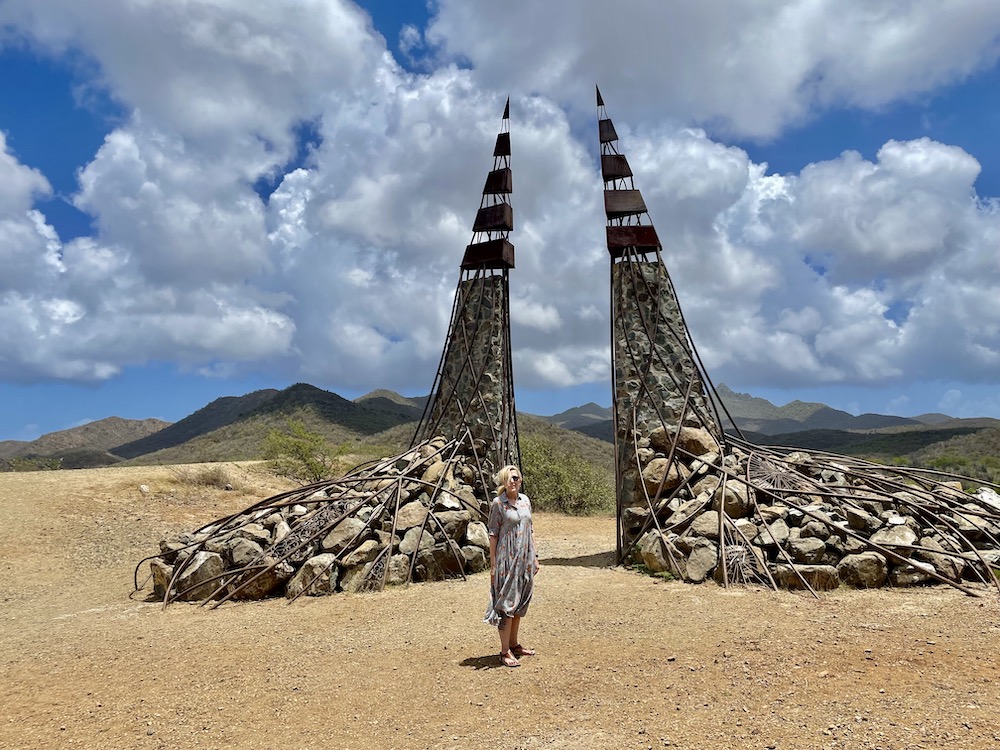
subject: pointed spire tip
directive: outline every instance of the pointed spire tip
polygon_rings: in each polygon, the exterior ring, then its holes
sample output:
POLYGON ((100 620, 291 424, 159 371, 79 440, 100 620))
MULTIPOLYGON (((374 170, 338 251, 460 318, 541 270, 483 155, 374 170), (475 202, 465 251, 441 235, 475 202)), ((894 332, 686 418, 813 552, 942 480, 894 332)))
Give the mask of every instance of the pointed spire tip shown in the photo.
POLYGON ((600 107, 604 106, 604 102, 600 91, 598 86, 595 85, 596 92, 597 106, 600 107))
POLYGON ((509 119, 509 115, 510 99, 508 95, 506 102, 502 120, 503 119, 505 120, 509 119))

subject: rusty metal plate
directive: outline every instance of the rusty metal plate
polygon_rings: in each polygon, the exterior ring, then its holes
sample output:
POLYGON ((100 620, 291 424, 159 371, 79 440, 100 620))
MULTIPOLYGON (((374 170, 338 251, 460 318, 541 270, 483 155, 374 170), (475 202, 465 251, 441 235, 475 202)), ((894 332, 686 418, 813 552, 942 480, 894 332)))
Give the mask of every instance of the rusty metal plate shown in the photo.
POLYGON ((607 243, 609 251, 615 257, 619 256, 627 248, 634 247, 640 252, 651 252, 661 247, 655 228, 651 226, 607 226, 607 243))
POLYGON ((618 179, 628 178, 633 176, 625 155, 611 155, 603 155, 601 160, 602 164, 602 174, 605 182, 618 179))
POLYGON ((613 122, 609 119, 601 119, 599 122, 600 143, 607 143, 618 139, 613 122))
POLYGON ((514 246, 505 239, 497 239, 484 242, 471 244, 467 246, 461 266, 463 270, 478 268, 514 268, 514 246))
POLYGON ((604 196, 606 215, 609 220, 648 212, 646 205, 639 190, 605 190, 604 196))
POLYGON ((508 194, 512 193, 512 170, 508 168, 491 171, 488 175, 483 191, 484 194, 508 194))
POLYGON ((473 229, 474 232, 497 231, 513 231, 513 210, 509 204, 502 203, 496 205, 483 207, 478 211, 473 229))
POLYGON ((500 133, 497 137, 494 153, 494 157, 501 156, 510 156, 511 152, 510 139, 510 133, 500 133))

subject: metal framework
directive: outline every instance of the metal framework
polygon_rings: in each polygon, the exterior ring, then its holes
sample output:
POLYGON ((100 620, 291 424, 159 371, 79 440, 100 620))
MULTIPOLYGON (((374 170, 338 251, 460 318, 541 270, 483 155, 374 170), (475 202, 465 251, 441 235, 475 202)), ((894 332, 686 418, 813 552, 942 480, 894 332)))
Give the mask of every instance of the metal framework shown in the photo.
POLYGON ((1000 588, 993 572, 1000 548, 1000 507, 961 491, 961 481, 1000 490, 995 484, 940 472, 883 466, 847 456, 788 448, 758 446, 747 441, 722 403, 698 355, 661 254, 661 244, 625 156, 617 148, 618 135, 597 90, 598 124, 611 278, 612 387, 614 407, 618 562, 637 558, 639 545, 652 545, 670 569, 681 573, 696 548, 715 554, 714 577, 722 584, 753 582, 806 589, 815 594, 818 569, 794 558, 783 544, 768 536, 766 545, 755 544, 744 530, 771 530, 778 513, 819 524, 819 533, 853 549, 879 552, 891 565, 908 566, 920 575, 975 594, 969 583, 1000 588), (907 541, 884 541, 861 521, 881 515, 897 524, 910 523, 935 538, 934 548, 907 541), (694 521, 710 509, 718 512, 718 526, 708 534, 716 541, 706 542, 704 526, 696 534, 694 521), (723 432, 723 415, 733 427, 734 435, 723 432))
POLYGON ((470 244, 466 247, 455 297, 449 332, 429 399, 413 439, 414 444, 441 434, 450 438, 467 431, 476 443, 478 454, 496 463, 495 468, 520 461, 514 394, 510 335, 509 272, 514 266, 514 248, 507 238, 513 229, 512 181, 508 99, 495 145, 493 168, 486 178, 470 244))
POLYGON ((334 590, 369 591, 417 580, 463 577, 488 565, 482 545, 472 544, 466 533, 470 523, 484 521, 496 471, 504 464, 520 462, 513 384, 510 338, 509 272, 514 266, 514 248, 507 238, 513 229, 511 156, 508 99, 469 244, 462 261, 449 330, 431 394, 407 452, 354 468, 344 476, 274 496, 161 545, 161 552, 138 562, 133 582, 138 592, 152 577, 154 592, 165 604, 182 599, 214 607, 232 599, 253 599, 284 592, 291 601, 304 594, 329 593, 334 590), (151 575, 140 583, 140 567, 151 565, 151 575))

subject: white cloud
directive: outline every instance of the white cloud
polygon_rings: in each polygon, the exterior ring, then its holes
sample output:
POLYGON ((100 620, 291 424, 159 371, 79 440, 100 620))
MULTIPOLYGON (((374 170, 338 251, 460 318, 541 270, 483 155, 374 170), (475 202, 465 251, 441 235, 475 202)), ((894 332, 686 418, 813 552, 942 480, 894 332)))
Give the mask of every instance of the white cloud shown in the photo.
POLYGON ((789 125, 808 119, 819 109, 843 105, 874 108, 945 85, 995 63, 999 54, 1000 6, 990 0, 961 0, 949 3, 874 2, 870 0, 699 3, 670 0, 652 3, 641 0, 620 0, 612 6, 596 0, 551 0, 543 4, 515 0, 501 4, 485 0, 438 0, 438 13, 426 35, 443 59, 469 61, 484 85, 536 91, 588 116, 595 81, 601 85, 613 109, 631 121, 666 118, 717 126, 722 132, 744 137, 774 137, 789 125))
MULTIPOLYGON (((991 285, 1000 230, 1000 209, 973 193, 980 163, 955 146, 924 139, 886 142, 872 162, 851 151, 793 174, 770 175, 743 150, 714 141, 705 129, 765 138, 829 105, 878 106, 955 79, 995 59, 1000 7, 987 2, 894 6, 894 14, 873 12, 874 3, 727 3, 727 13, 692 3, 641 4, 624 1, 612 16, 598 3, 496 4, 443 0, 427 37, 445 60, 467 58, 472 68, 442 63, 421 75, 400 69, 363 13, 348 2, 304 0, 292 11, 278 3, 199 0, 176 4, 7 0, 0 19, 50 53, 78 49, 101 71, 99 81, 128 113, 81 172, 75 204, 95 218, 96 235, 63 243, 34 206, 50 189, 43 175, 20 164, 0 140, 0 347, 0 378, 98 379, 145 361, 171 361, 221 377, 248 367, 279 369, 296 379, 360 389, 373 384, 417 392, 431 384, 451 311, 452 298, 506 96, 511 96, 516 263, 511 275, 515 371, 521 388, 569 386, 609 380, 608 272, 591 86, 600 77, 627 154, 664 244, 664 255, 697 345, 716 382, 781 385, 898 382, 908 377, 996 378, 1000 305, 991 285), (318 139, 303 162, 287 166, 300 122, 313 123, 318 139), (263 177, 278 186, 265 201, 252 188, 263 177)), ((402 47, 416 53, 425 39, 409 28, 402 47)))

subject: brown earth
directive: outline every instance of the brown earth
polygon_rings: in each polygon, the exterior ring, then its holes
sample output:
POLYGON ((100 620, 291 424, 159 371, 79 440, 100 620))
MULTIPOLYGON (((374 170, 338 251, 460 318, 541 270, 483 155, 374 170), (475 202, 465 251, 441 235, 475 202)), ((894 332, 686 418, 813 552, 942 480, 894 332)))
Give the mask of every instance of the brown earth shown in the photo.
POLYGON ((281 489, 257 476, 255 493, 197 489, 178 481, 177 468, 136 467, 24 474, 0 474, 0 733, 1 748, 470 748, 994 748, 1000 745, 1000 658, 1000 599, 994 594, 972 599, 942 586, 905 591, 839 591, 817 600, 798 594, 664 582, 608 566, 614 544, 612 519, 537 515, 536 529, 542 561, 534 603, 522 626, 522 642, 539 649, 517 669, 498 667, 496 633, 480 622, 488 584, 484 574, 463 582, 423 584, 372 594, 226 605, 214 611, 180 603, 167 608, 131 597, 133 568, 166 534, 195 527, 281 489))

